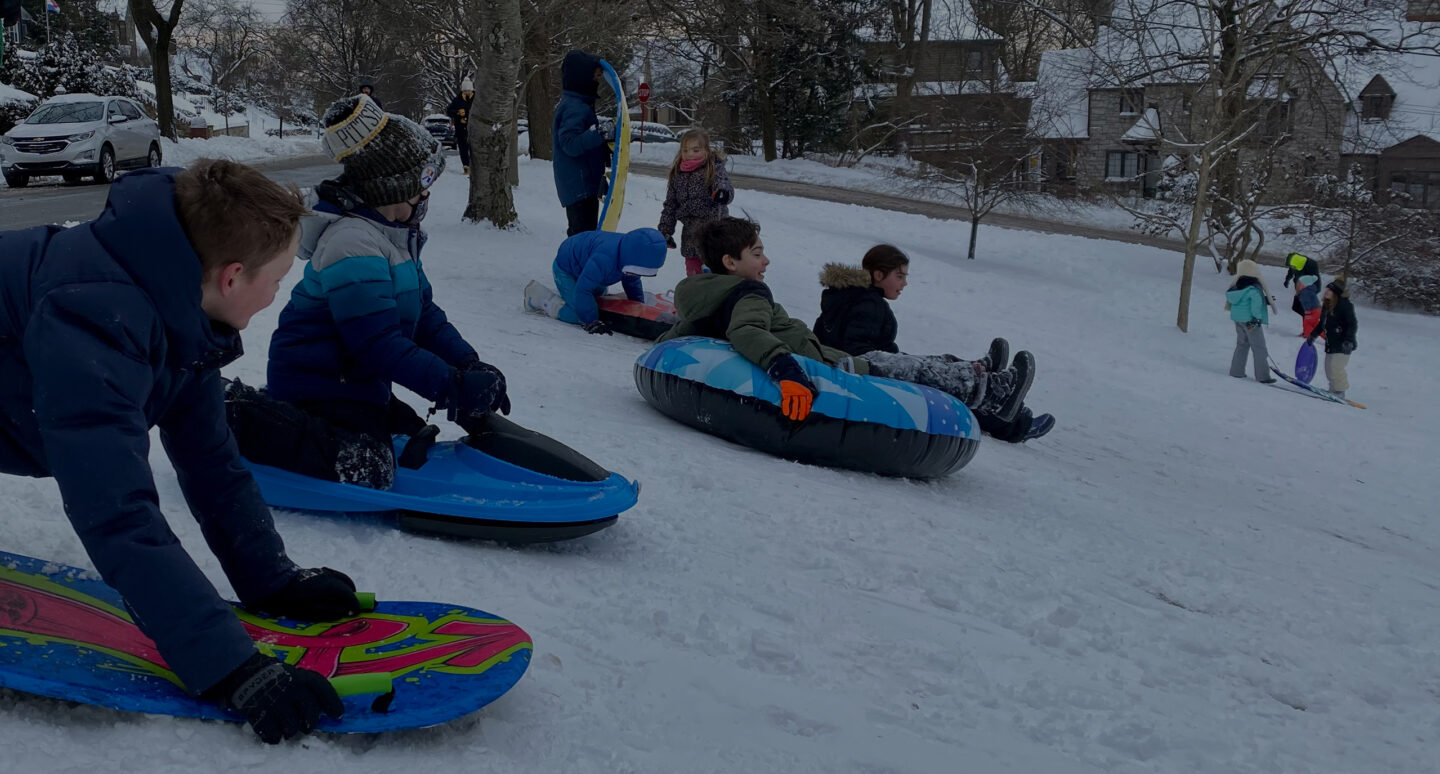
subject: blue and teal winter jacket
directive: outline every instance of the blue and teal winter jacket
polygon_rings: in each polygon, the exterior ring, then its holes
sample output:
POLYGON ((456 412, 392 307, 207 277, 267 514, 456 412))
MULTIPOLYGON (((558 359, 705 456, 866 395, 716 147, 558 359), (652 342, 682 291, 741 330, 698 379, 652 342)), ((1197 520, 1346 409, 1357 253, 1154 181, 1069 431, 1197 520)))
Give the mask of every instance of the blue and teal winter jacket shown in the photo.
POLYGON ((606 146, 606 138, 597 130, 590 130, 599 123, 594 107, 599 86, 594 79, 594 71, 599 66, 600 58, 578 50, 571 50, 562 62, 562 99, 557 103, 553 123, 552 168, 560 204, 565 207, 606 194, 606 182, 604 172, 610 155, 606 146))
POLYGON ((184 496, 208 544, 242 601, 254 602, 280 590, 296 573, 255 483, 242 462, 227 423, 219 367, 241 355, 238 331, 208 319, 201 307, 202 269, 173 207, 175 169, 146 169, 127 174, 114 184, 98 219, 67 229, 51 226, 0 233, 0 472, 56 479, 70 520, 96 569, 125 599, 137 623, 187 688, 197 693, 211 687, 256 651, 249 635, 171 531, 163 515, 150 463, 150 428, 157 427, 184 496))
POLYGON ((344 190, 327 183, 319 190, 322 200, 302 225, 300 257, 308 262, 271 339, 268 366, 268 389, 275 398, 289 402, 343 399, 385 405, 395 382, 433 401, 441 397, 456 367, 478 357, 432 299, 432 290, 419 260, 425 237, 419 228, 395 224, 359 204, 344 190))
POLYGON ((666 256, 665 239, 657 229, 641 228, 625 234, 599 231, 583 232, 568 238, 561 245, 554 263, 554 269, 576 278, 574 297, 565 299, 583 325, 598 320, 597 296, 603 295, 612 284, 621 283, 628 298, 635 301, 645 301, 641 276, 654 276, 663 264, 666 256))
POLYGON ((1257 322, 1268 324, 1268 306, 1260 281, 1252 277, 1242 276, 1226 294, 1232 321, 1244 324, 1257 322))

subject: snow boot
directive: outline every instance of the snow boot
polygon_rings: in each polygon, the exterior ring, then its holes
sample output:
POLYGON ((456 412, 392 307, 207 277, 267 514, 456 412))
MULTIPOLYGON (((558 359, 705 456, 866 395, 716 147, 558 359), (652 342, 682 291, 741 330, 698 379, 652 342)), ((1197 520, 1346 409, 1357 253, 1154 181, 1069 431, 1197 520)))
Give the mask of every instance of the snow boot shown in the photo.
POLYGON ((992 371, 1002 369, 1005 363, 1009 362, 1009 345, 1006 339, 998 337, 991 342, 987 356, 980 361, 985 365, 987 371, 992 371))
POLYGON ((1033 417, 1029 428, 1023 437, 1021 442, 1042 437, 1051 431, 1055 425, 1055 418, 1050 413, 1046 413, 1033 417))
POLYGON ((1015 418, 1023 405, 1023 401, 1033 381, 1035 366, 1033 355, 1027 351, 1021 351, 1016 355, 1010 368, 989 374, 990 391, 979 410, 988 413, 1003 422, 1012 422, 1015 418))
POLYGON ((538 281, 531 280, 524 289, 524 304, 527 311, 543 314, 552 317, 557 317, 559 310, 565 306, 564 299, 556 292, 538 281))

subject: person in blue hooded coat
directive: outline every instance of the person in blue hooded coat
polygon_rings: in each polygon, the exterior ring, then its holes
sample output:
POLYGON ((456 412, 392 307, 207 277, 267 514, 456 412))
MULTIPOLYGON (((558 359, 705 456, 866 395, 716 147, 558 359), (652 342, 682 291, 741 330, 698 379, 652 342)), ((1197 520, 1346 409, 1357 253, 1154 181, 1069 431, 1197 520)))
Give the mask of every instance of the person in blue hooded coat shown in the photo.
POLYGON ((430 400, 463 426, 472 416, 510 410, 503 373, 481 360, 436 304, 419 256, 427 238, 420 225, 428 209, 429 188, 445 168, 444 153, 428 131, 399 115, 383 113, 367 96, 352 96, 334 102, 323 116, 325 150, 345 168, 339 179, 320 184, 315 213, 304 221, 299 255, 307 260, 304 275, 281 314, 270 344, 266 392, 233 384, 228 397, 230 420, 246 459, 324 480, 384 489, 393 483, 396 463, 392 437, 435 438, 415 411, 392 393, 395 382, 430 400))
POLYGON ((600 57, 579 50, 570 50, 562 62, 562 97, 556 106, 552 135, 553 141, 552 166, 558 197, 566 211, 568 223, 567 236, 597 229, 601 200, 607 189, 605 170, 610 157, 607 147, 608 138, 600 131, 594 106, 598 91, 598 80, 601 76, 600 57))
POLYGON ((103 580, 120 593, 135 621, 188 690, 241 712, 267 743, 312 730, 322 712, 339 718, 344 707, 324 677, 259 653, 240 621, 172 532, 163 514, 149 459, 151 428, 157 427, 185 500, 236 593, 247 606, 303 620, 332 620, 359 612, 353 581, 337 570, 302 570, 288 558, 269 511, 227 428, 219 369, 242 354, 239 334, 254 314, 270 304, 295 258, 297 225, 305 209, 298 191, 282 188, 254 170, 230 161, 200 160, 188 169, 147 169, 129 173, 116 182, 98 219, 69 228, 46 226, 0 233, 0 473, 55 478, 70 522, 103 580))
POLYGON ((560 247, 553 265, 553 274, 557 290, 565 304, 555 315, 560 321, 581 325, 588 333, 611 334, 610 326, 599 319, 598 297, 604 295, 611 285, 620 282, 628 299, 643 303, 645 298, 641 277, 655 276, 664 262, 667 249, 664 236, 655 228, 640 228, 624 234, 600 231, 590 231, 567 238, 560 247))

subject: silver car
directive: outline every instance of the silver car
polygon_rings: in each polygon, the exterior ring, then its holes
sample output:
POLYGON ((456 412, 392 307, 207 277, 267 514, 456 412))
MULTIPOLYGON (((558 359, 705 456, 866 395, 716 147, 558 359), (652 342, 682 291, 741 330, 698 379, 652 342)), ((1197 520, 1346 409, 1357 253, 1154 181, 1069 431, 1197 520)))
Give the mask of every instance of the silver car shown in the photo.
POLYGON ((106 183, 114 179, 117 170, 160 165, 162 160, 160 136, 157 124, 145 114, 135 102, 125 97, 67 93, 45 100, 26 120, 0 136, 0 172, 10 187, 23 187, 35 176, 60 175, 68 182, 78 181, 81 177, 93 176, 97 182, 106 183))

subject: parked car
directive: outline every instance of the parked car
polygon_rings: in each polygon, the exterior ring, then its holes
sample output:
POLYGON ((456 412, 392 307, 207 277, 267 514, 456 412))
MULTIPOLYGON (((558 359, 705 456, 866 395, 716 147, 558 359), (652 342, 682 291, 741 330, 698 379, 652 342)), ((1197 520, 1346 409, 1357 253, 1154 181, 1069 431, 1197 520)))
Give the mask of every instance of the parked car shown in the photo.
POLYGON ((138 104, 125 97, 81 93, 55 96, 45 101, 24 121, 0 136, 0 172, 10 187, 25 187, 31 177, 60 175, 69 183, 91 175, 98 182, 107 183, 113 180, 118 170, 160 166, 162 159, 159 126, 143 112, 138 104))
POLYGON ((679 136, 667 126, 663 124, 651 122, 631 121, 631 140, 649 143, 664 143, 679 142, 679 136))
POLYGON ((446 114, 430 114, 423 119, 423 124, 433 137, 441 142, 443 147, 456 148, 455 130, 450 119, 446 114))

